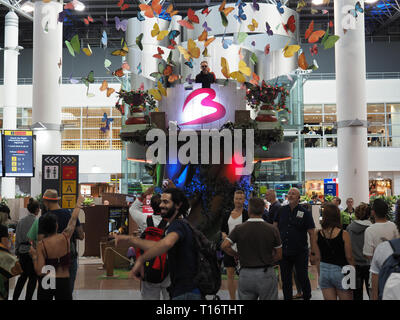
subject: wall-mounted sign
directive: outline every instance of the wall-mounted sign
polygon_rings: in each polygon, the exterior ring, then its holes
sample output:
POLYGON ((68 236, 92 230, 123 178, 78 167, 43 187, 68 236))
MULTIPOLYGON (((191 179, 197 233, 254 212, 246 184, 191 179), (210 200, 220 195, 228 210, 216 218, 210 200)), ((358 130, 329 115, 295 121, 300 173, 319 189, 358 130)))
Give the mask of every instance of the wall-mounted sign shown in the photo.
MULTIPOLYGON (((61 197, 61 204, 62 208, 71 209, 75 207, 76 202, 79 191, 79 156, 59 155, 42 155, 42 194, 47 189, 56 189, 61 197)), ((90 195, 90 188, 89 193, 90 195)))
POLYGON ((33 166, 33 136, 32 131, 19 131, 5 130, 3 138, 4 148, 4 159, 5 177, 34 177, 33 166))

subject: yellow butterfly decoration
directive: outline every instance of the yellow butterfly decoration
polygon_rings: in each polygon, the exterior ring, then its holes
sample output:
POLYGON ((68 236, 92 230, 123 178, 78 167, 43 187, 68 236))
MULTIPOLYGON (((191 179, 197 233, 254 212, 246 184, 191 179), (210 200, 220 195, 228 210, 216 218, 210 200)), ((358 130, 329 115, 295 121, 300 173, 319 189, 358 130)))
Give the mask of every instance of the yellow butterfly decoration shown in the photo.
POLYGON ((224 13, 226 17, 227 16, 230 14, 228 13, 231 13, 234 9, 234 7, 231 7, 225 8, 226 2, 226 0, 224 0, 221 4, 219 8, 219 11, 224 13))
POLYGON ((247 26, 249 30, 254 31, 255 31, 256 28, 258 28, 258 22, 254 19, 252 19, 252 24, 251 24, 247 26))
POLYGON ((111 88, 108 86, 108 82, 105 80, 103 80, 101 87, 98 89, 101 91, 103 91, 107 90, 106 95, 107 93, 107 97, 110 97, 111 94, 115 92, 115 89, 111 88))
POLYGON ((149 93, 158 101, 161 101, 162 97, 163 96, 167 96, 167 92, 165 88, 163 86, 160 81, 158 81, 157 86, 157 88, 155 88, 149 89, 149 93))
POLYGON ((300 50, 300 46, 298 45, 288 45, 289 41, 288 41, 283 49, 284 55, 286 57, 292 57, 294 54, 300 50))
POLYGON ((243 60, 239 60, 239 70, 231 73, 230 72, 228 63, 224 57, 222 57, 221 60, 221 68, 222 66, 221 72, 224 76, 224 77, 228 79, 231 78, 236 80, 237 81, 242 83, 246 81, 245 75, 250 77, 251 73, 251 70, 243 60))
POLYGON ((153 37, 157 36, 157 40, 160 41, 164 39, 169 33, 169 31, 168 30, 164 30, 160 31, 160 29, 158 23, 155 23, 153 26, 153 30, 151 32, 151 36, 153 37))
POLYGON ((245 75, 248 76, 250 76, 252 71, 251 70, 243 60, 240 60, 239 63, 239 70, 231 73, 230 76, 232 78, 242 83, 246 81, 245 75))
POLYGON ((117 56, 126 56, 129 51, 129 49, 125 41, 123 41, 123 47, 121 49, 115 50, 111 53, 112 55, 117 56))
POLYGON ((200 50, 196 45, 196 44, 193 39, 189 39, 188 42, 188 48, 186 49, 181 46, 178 46, 180 53, 184 55, 185 60, 189 61, 190 59, 195 58, 199 58, 200 54, 200 50))
POLYGON ((166 11, 170 16, 171 17, 179 13, 179 11, 177 10, 172 10, 174 9, 172 4, 170 4, 167 9, 166 11))
POLYGON ((92 51, 90 46, 89 43, 87 48, 82 48, 82 50, 87 56, 91 56, 92 55, 92 51))

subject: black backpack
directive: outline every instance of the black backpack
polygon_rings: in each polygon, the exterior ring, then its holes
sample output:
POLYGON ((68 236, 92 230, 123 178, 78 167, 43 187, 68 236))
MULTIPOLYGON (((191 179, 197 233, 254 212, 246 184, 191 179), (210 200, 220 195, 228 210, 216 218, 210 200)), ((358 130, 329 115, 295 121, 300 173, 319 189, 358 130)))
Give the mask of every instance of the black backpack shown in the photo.
MULTIPOLYGON (((379 273, 378 284, 378 296, 379 300, 382 300, 385 287, 386 284, 393 273, 400 273, 400 239, 394 239, 389 241, 389 245, 390 243, 393 253, 385 260, 379 273)), ((398 286, 392 287, 391 290, 396 290, 396 296, 399 296, 398 290, 399 288, 398 286)))
POLYGON ((193 233, 194 246, 197 252, 197 271, 195 276, 194 281, 197 287, 200 291, 203 296, 208 295, 215 295, 214 299, 218 299, 218 295, 217 297, 216 294, 219 290, 221 286, 221 273, 220 266, 218 262, 216 246, 206 238, 202 232, 192 226, 187 220, 183 219, 184 222, 189 226, 193 233))
MULTIPOLYGON (((167 277, 169 273, 167 257, 167 252, 144 263, 144 279, 142 280, 152 283, 160 283, 167 277)), ((162 239, 165 235, 165 228, 168 222, 166 219, 162 219, 157 227, 154 227, 153 220, 151 215, 149 215, 146 220, 147 224, 147 227, 142 234, 140 238, 153 241, 158 241, 162 239)), ((137 257, 141 254, 143 254, 143 250, 137 250, 137 257)))

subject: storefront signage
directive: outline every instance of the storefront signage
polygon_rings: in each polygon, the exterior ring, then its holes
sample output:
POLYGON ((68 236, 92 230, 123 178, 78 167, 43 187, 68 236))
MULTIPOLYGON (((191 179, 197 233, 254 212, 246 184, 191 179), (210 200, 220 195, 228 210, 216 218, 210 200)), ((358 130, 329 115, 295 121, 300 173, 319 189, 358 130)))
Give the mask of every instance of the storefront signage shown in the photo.
POLYGON ((338 182, 336 178, 332 178, 334 179, 324 179, 324 195, 328 195, 337 196, 338 194, 338 182))
POLYGON ((33 136, 32 131, 18 131, 4 130, 4 157, 5 177, 34 177, 33 166, 33 136))

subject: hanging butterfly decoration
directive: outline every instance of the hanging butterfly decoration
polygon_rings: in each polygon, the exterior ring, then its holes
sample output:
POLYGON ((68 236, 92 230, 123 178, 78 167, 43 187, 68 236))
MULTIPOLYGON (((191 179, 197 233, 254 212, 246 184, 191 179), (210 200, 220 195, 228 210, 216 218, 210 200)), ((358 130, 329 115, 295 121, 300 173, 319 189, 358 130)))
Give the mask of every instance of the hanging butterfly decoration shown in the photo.
POLYGON ((160 47, 157 47, 157 53, 152 56, 157 59, 162 59, 162 54, 163 56, 164 52, 160 47))
POLYGON ((187 12, 187 16, 188 20, 178 20, 177 22, 182 26, 187 28, 188 29, 192 29, 193 31, 194 27, 193 24, 198 24, 199 22, 199 18, 195 13, 193 9, 189 8, 187 12))
POLYGON ((124 70, 121 66, 121 68, 119 68, 113 72, 112 71, 112 75, 117 77, 120 78, 124 76, 124 70))
POLYGON ((119 4, 117 4, 121 11, 123 11, 129 8, 130 6, 129 4, 125 3, 124 4, 124 0, 121 0, 117 3, 119 4))
POLYGON ((101 122, 105 122, 105 126, 104 127, 100 127, 100 129, 104 134, 105 132, 110 130, 110 125, 113 121, 115 119, 111 118, 108 118, 107 113, 104 113, 101 122))
POLYGON ((156 37, 157 35, 157 40, 160 41, 164 39, 169 33, 169 31, 167 30, 163 30, 161 31, 159 26, 158 23, 156 23, 153 25, 153 29, 151 31, 151 35, 152 37, 156 37))
POLYGON ((139 7, 141 11, 143 11, 145 16, 149 18, 153 18, 160 15, 162 10, 162 6, 160 4, 160 0, 153 0, 150 6, 146 4, 140 4, 139 7))
POLYGON ((229 46, 233 44, 233 40, 229 39, 225 39, 225 35, 223 36, 221 41, 224 49, 228 49, 229 46))
POLYGON ((137 66, 137 74, 141 74, 142 72, 142 67, 140 62, 137 66))
POLYGON ((137 17, 139 21, 144 21, 145 19, 145 18, 141 13, 139 10, 137 13, 137 17))
POLYGON ((200 12, 207 17, 208 15, 212 10, 208 10, 210 9, 207 7, 205 8, 200 12))
POLYGON ((252 23, 247 26, 250 31, 255 31, 258 27, 258 22, 254 19, 252 19, 252 23))
POLYGON ((312 56, 317 55, 318 53, 318 48, 317 44, 315 44, 310 48, 310 52, 312 56))
POLYGON ((167 92, 165 88, 163 86, 159 80, 157 83, 157 88, 155 88, 149 89, 149 93, 158 101, 161 101, 162 97, 163 96, 167 96, 167 92))
POLYGON ((109 98, 111 94, 115 92, 115 89, 110 87, 109 86, 107 81, 105 80, 103 80, 102 84, 99 89, 101 91, 106 91, 107 98, 108 96, 109 98))
POLYGON ((82 50, 87 56, 91 56, 93 52, 92 51, 91 47, 90 46, 88 42, 88 47, 86 48, 82 48, 82 50))
POLYGON ((65 43, 70 54, 71 54, 74 58, 76 54, 80 54, 80 44, 79 37, 76 33, 71 39, 71 41, 69 41, 65 40, 65 43))
POLYGON ((291 15, 288 20, 286 24, 283 23, 284 30, 285 30, 287 34, 289 34, 288 30, 289 31, 293 33, 294 33, 296 29, 295 20, 295 19, 294 15, 291 15))
POLYGON ((117 31, 121 30, 125 32, 127 29, 128 24, 128 20, 126 19, 120 20, 119 17, 116 16, 115 19, 115 26, 117 31))
POLYGON ((245 3, 240 0, 234 5, 237 6, 238 6, 238 15, 235 14, 234 17, 240 24, 243 20, 244 22, 247 18, 246 14, 244 14, 244 6, 246 6, 246 3, 245 3))
POLYGON ((282 14, 284 13, 284 7, 283 9, 282 4, 280 0, 277 0, 276 3, 276 7, 279 13, 282 14))
POLYGON ((273 34, 273 32, 268 22, 266 22, 266 31, 269 36, 272 36, 273 34))
POLYGON ((252 7, 254 11, 259 11, 260 9, 259 4, 258 6, 257 0, 253 0, 252 7))
POLYGON ((143 51, 142 38, 143 40, 143 33, 139 34, 136 38, 136 44, 141 51, 143 51))
POLYGON ((357 1, 356 5, 355 3, 355 8, 353 9, 351 9, 347 12, 349 13, 356 18, 358 17, 358 12, 363 14, 364 10, 361 5, 359 1, 357 1))
POLYGON ((188 42, 188 47, 186 50, 184 47, 180 46, 178 46, 178 51, 179 49, 180 53, 184 55, 185 60, 189 61, 192 60, 193 62, 193 58, 197 59, 200 55, 200 50, 196 45, 196 43, 192 40, 194 39, 189 39, 188 42))
POLYGON ((308 43, 313 43, 317 42, 325 35, 325 31, 324 30, 320 30, 314 31, 314 20, 312 20, 309 25, 305 33, 305 39, 308 39, 308 43))
POLYGON ((294 54, 300 50, 300 46, 298 45, 288 45, 290 40, 288 40, 288 41, 284 47, 282 51, 284 52, 284 56, 287 57, 293 57, 294 54))
POLYGON ((296 9, 296 10, 299 14, 302 10, 306 5, 306 4, 305 0, 301 0, 299 1, 298 1, 296 9))
POLYGON ((93 23, 94 21, 94 19, 90 16, 86 16, 88 17, 83 19, 83 20, 85 24, 85 25, 89 25, 89 23, 93 23))
POLYGON ((107 48, 107 44, 108 40, 107 34, 105 30, 103 30, 101 41, 102 46, 105 48, 107 48))
POLYGON ((220 14, 222 22, 222 25, 225 27, 227 27, 228 23, 227 17, 234 9, 234 7, 231 7, 225 8, 226 2, 226 0, 224 0, 220 6, 219 9, 220 14))
POLYGON ((125 57, 129 51, 129 48, 123 38, 121 41, 122 48, 117 50, 112 51, 111 55, 125 57))
POLYGON ((94 83, 94 71, 90 71, 87 77, 83 78, 82 76, 81 80, 82 82, 87 88, 87 96, 92 96, 92 94, 89 94, 89 85, 94 83))
POLYGON ((267 55, 269 54, 270 50, 270 44, 267 44, 264 49, 264 54, 267 55))

